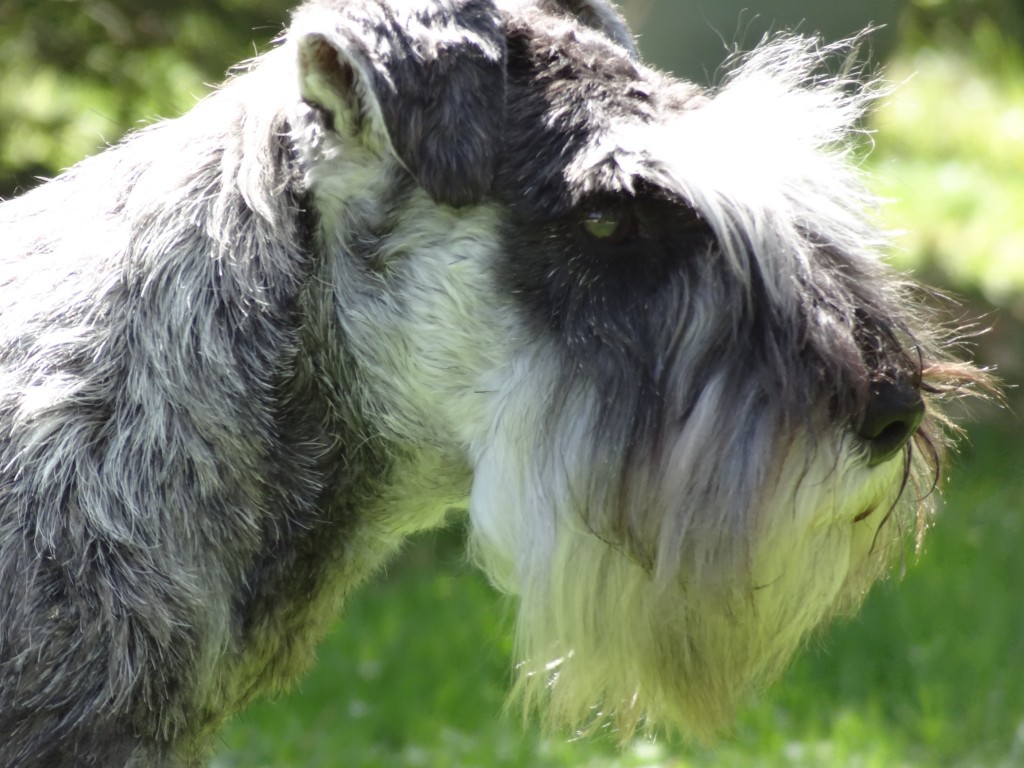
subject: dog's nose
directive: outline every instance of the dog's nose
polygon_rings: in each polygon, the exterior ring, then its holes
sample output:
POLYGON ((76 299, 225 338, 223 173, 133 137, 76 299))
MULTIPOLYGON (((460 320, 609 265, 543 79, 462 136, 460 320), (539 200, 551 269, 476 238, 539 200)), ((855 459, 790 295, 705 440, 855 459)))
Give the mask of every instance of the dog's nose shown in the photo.
POLYGON ((882 379, 870 385, 870 397, 856 430, 868 451, 868 466, 872 467, 881 464, 899 453, 917 430, 923 418, 925 410, 924 403, 918 388, 907 382, 893 381, 882 379))

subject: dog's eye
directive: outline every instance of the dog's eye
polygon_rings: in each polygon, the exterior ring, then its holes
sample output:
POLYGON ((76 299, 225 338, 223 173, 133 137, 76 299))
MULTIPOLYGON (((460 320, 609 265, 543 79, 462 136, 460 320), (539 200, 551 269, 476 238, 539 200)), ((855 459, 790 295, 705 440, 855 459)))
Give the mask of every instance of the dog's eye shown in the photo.
POLYGON ((592 237, 601 241, 614 244, 623 242, 633 236, 636 231, 636 217, 631 207, 626 205, 615 205, 590 209, 583 215, 582 226, 585 232, 592 237))

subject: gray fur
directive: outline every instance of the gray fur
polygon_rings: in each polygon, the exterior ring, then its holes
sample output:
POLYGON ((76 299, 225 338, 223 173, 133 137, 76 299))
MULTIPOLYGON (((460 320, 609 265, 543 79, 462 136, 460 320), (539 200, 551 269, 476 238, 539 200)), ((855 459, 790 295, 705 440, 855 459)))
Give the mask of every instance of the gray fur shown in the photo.
POLYGON ((347 595, 397 550, 405 536, 469 509, 475 555, 497 585, 519 595, 520 696, 552 725, 586 730, 610 719, 623 735, 659 723, 702 735, 720 727, 741 695, 774 677, 813 627, 856 604, 926 514, 925 498, 949 436, 941 402, 989 385, 984 373, 949 356, 949 337, 912 286, 881 261, 885 244, 848 151, 873 87, 821 69, 849 53, 795 37, 769 40, 714 91, 645 68, 618 13, 603 0, 314 0, 298 9, 282 44, 181 118, 151 126, 0 209, 0 765, 27 768, 201 765, 222 722, 257 696, 288 686, 308 665, 313 647, 347 595))

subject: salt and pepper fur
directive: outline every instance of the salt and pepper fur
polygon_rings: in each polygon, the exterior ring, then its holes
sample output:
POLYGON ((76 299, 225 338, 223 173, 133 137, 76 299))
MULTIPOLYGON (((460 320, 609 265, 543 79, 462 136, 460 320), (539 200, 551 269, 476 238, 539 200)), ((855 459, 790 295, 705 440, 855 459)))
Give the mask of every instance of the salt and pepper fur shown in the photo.
POLYGON ((258 696, 283 689, 307 668, 313 648, 348 595, 397 551, 406 536, 468 511, 474 556, 499 587, 519 597, 517 696, 551 726, 583 732, 610 722, 622 736, 662 725, 703 737, 721 728, 744 695, 776 677, 813 628, 854 608, 922 524, 947 430, 941 404, 985 383, 985 374, 950 357, 949 335, 921 303, 921 291, 883 263, 887 242, 853 156, 862 117, 878 90, 844 67, 849 49, 781 35, 741 58, 711 90, 676 80, 642 64, 621 16, 603 0, 314 0, 300 7, 280 44, 184 116, 142 130, 0 209, 0 765, 13 767, 201 765, 223 720, 258 696), (910 442, 877 464, 858 431, 881 379, 921 394, 928 412, 910 442), (635 222, 624 241, 588 237, 583 224, 595 216, 635 222))

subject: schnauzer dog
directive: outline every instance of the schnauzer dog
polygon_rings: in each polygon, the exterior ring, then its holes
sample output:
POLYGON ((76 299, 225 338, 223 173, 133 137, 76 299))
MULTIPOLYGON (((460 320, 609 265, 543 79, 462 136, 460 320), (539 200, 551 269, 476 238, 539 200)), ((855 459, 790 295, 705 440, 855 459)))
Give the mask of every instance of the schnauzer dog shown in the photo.
POLYGON ((985 374, 949 351, 956 336, 922 306, 921 291, 882 262, 886 243, 853 160, 860 118, 878 91, 848 67, 850 48, 778 35, 737 61, 712 90, 674 79, 641 63, 625 23, 606 0, 311 0, 297 10, 282 43, 181 118, 152 125, 0 209, 0 764, 19 767, 200 765, 221 722, 258 695, 279 690, 306 668, 314 645, 347 596, 398 549, 407 535, 467 512, 474 556, 497 586, 519 597, 517 699, 551 726, 584 731, 608 723, 623 736, 661 725, 700 737, 720 728, 744 694, 774 678, 813 628, 852 609, 925 521, 927 497, 951 430, 941 404, 986 385, 985 374))

